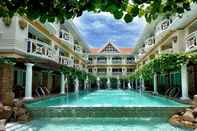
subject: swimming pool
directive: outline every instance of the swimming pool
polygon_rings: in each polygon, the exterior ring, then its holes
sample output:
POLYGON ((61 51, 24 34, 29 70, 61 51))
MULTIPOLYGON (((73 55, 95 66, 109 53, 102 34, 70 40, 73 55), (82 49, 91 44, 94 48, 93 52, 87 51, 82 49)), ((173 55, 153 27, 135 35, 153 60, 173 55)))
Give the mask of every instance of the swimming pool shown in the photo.
POLYGON ((157 96, 154 96, 146 94, 141 94, 137 92, 129 90, 98 90, 89 93, 85 92, 82 92, 78 94, 71 94, 48 99, 36 101, 31 103, 27 103, 27 107, 32 108, 37 108, 56 107, 184 107, 187 105, 176 102, 172 100, 157 96))
POLYGON ((168 118, 177 111, 181 111, 189 105, 182 104, 172 100, 162 97, 149 95, 145 93, 141 94, 135 91, 127 90, 97 90, 92 92, 86 91, 81 92, 78 94, 72 93, 67 95, 63 95, 40 100, 31 101, 26 103, 27 108, 32 113, 33 119, 30 123, 24 124, 18 124, 8 129, 8 131, 24 131, 29 130, 34 131, 53 131, 58 129, 58 131, 77 131, 75 130, 84 131, 126 131, 124 130, 133 131, 192 131, 188 129, 179 128, 171 126, 168 122, 168 118))
POLYGON ((6 131, 57 131, 55 130, 62 131, 192 131, 192 129, 179 128, 171 126, 167 121, 166 119, 160 118, 141 118, 137 117, 139 118, 45 118, 33 120, 33 121, 27 124, 23 125, 19 125, 12 128, 10 128, 6 131))

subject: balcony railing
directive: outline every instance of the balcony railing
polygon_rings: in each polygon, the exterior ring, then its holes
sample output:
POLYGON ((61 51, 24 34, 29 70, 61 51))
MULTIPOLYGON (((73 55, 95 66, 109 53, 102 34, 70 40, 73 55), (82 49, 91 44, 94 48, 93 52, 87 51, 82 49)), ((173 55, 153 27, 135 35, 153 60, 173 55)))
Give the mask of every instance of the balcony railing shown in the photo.
POLYGON ((59 37, 64 41, 68 43, 73 46, 74 44, 73 36, 68 32, 67 32, 63 30, 60 31, 60 36, 59 37))
POLYGON ((31 55, 48 59, 58 62, 58 51, 54 50, 56 49, 54 48, 50 45, 46 43, 36 40, 32 39, 27 39, 27 53, 31 55))
POLYGON ((158 34, 168 29, 168 27, 172 24, 173 20, 171 19, 166 19, 164 20, 157 25, 156 30, 156 34, 158 34))
POLYGON ((141 48, 138 54, 138 58, 140 59, 141 58, 145 55, 145 51, 144 48, 141 48))
POLYGON ((144 43, 145 45, 145 49, 146 51, 150 49, 155 43, 155 41, 154 37, 149 37, 151 38, 146 39, 144 43))
POLYGON ((186 44, 186 51, 190 51, 195 50, 197 49, 197 31, 196 31, 192 33, 187 36, 185 40, 186 44))
POLYGON ((107 60, 97 60, 97 64, 107 64, 107 60))
POLYGON ((112 60, 112 64, 122 64, 122 60, 112 60))
POLYGON ((66 65, 70 67, 73 67, 74 61, 70 58, 63 56, 59 56, 59 64, 66 65))

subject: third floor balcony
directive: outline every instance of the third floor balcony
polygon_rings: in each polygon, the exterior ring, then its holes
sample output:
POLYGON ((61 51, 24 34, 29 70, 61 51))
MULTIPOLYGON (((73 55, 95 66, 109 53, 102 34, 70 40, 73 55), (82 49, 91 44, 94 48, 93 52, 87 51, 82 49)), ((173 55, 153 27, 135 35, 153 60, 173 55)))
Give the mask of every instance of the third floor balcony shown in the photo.
POLYGON ((62 29, 59 33, 59 38, 63 40, 65 42, 70 46, 74 46, 74 39, 72 35, 71 33, 70 35, 70 33, 63 30, 62 29))
POLYGON ((172 23, 174 21, 170 18, 171 19, 165 19, 159 23, 156 27, 156 33, 155 31, 156 36, 163 32, 167 30, 172 23))
POLYGON ((186 36, 185 40, 186 46, 186 51, 192 51, 197 49, 197 31, 196 31, 194 32, 193 32, 186 36))
POLYGON ((145 43, 145 50, 147 51, 155 44, 155 40, 153 36, 151 37, 149 37, 149 38, 145 40, 144 45, 145 43))
POLYGON ((65 65, 69 67, 73 67, 74 63, 74 59, 73 61, 71 58, 63 56, 59 56, 59 64, 65 65))

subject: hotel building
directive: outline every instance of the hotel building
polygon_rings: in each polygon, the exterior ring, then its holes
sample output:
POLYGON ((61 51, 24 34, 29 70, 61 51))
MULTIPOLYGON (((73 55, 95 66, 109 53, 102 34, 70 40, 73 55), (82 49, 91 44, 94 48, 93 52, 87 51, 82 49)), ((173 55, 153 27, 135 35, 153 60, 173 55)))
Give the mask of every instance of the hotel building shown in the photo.
MULTIPOLYGON (((155 21, 149 24, 147 24, 143 32, 136 45, 134 52, 136 65, 136 69, 145 64, 150 60, 156 57, 160 54, 167 53, 190 52, 195 52, 197 49, 197 6, 192 4, 191 10, 179 16, 170 17, 169 19, 159 18, 155 21)), ((154 82, 158 88, 158 91, 161 92, 165 89, 168 84, 172 87, 176 87, 181 88, 181 97, 184 99, 188 99, 188 96, 192 96, 197 93, 197 65, 187 63, 187 65, 183 65, 180 72, 171 72, 169 76, 165 74, 160 74, 154 77, 154 82)), ((153 88, 153 81, 151 84, 147 82, 145 86, 149 86, 153 88)))
POLYGON ((27 99, 31 99, 33 93, 33 96, 36 95, 36 88, 41 85, 45 86, 50 93, 57 93, 61 91, 63 93, 64 84, 63 86, 60 81, 65 79, 65 75, 58 70, 61 65, 63 65, 81 70, 86 70, 86 66, 87 56, 86 54, 89 50, 87 45, 74 25, 71 21, 67 21, 63 24, 55 23, 51 23, 47 22, 44 24, 36 20, 35 21, 31 21, 25 18, 17 16, 14 16, 11 20, 11 22, 3 18, 0 19, 0 58, 11 58, 15 60, 14 64, 4 63, 0 63, 0 100, 3 99, 3 100, 8 99, 14 96, 17 97, 14 93, 17 88, 18 94, 23 96, 27 99))
POLYGON ((112 41, 108 41, 102 48, 90 48, 90 51, 88 55, 88 62, 87 69, 88 67, 88 72, 92 73, 96 76, 103 77, 122 77, 126 76, 131 73, 134 69, 135 65, 134 58, 132 54, 133 49, 131 48, 120 48, 115 45, 112 41))

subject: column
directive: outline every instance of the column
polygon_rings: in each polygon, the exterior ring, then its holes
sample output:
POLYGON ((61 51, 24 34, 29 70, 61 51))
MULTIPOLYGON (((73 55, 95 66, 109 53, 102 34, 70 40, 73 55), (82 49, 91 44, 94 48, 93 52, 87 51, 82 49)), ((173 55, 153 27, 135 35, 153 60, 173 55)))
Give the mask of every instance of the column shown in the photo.
POLYGON ((32 99, 32 68, 34 64, 30 63, 26 63, 25 66, 26 64, 26 79, 25 94, 25 98, 23 99, 32 99))
POLYGON ((184 100, 188 100, 189 99, 188 94, 188 77, 187 64, 183 64, 181 67, 181 81, 182 91, 182 95, 181 99, 184 100))
POLYGON ((135 89, 138 89, 138 81, 139 80, 135 79, 135 89))
POLYGON ((145 91, 145 83, 143 77, 141 78, 142 90, 145 91))
POLYGON ((157 89, 157 73, 154 73, 154 82, 153 80, 154 84, 154 94, 158 94, 157 89))
POLYGON ((61 94, 65 94, 65 76, 63 72, 61 72, 61 94))

